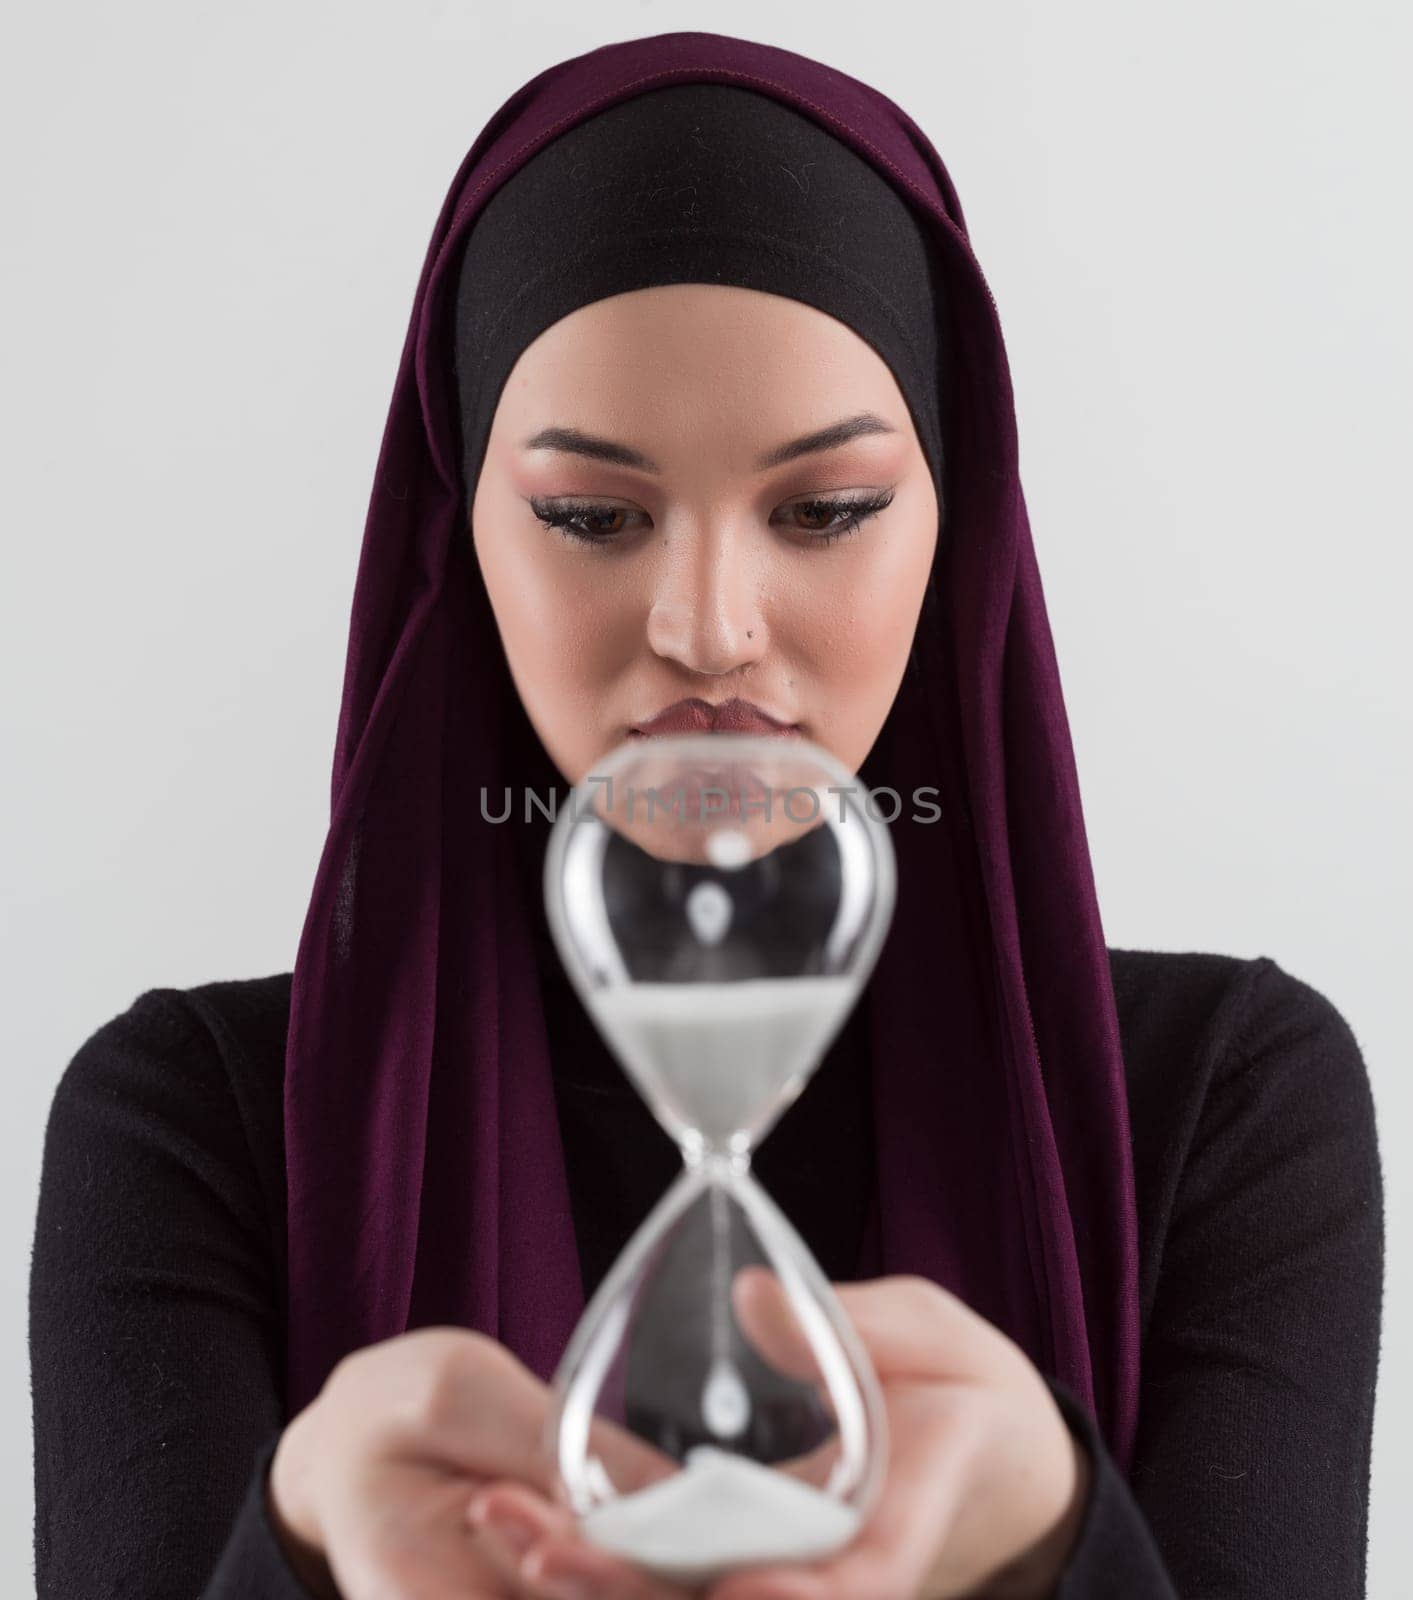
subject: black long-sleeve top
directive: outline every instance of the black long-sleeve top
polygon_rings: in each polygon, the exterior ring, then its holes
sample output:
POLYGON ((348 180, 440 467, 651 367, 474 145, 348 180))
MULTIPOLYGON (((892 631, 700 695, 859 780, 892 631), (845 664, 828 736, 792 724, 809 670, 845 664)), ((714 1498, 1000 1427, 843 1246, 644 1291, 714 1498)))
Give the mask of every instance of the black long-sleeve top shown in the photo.
MULTIPOLYGON (((1384 1193, 1366 1064, 1348 1024, 1328 999, 1269 959, 1111 949, 1130 1107, 1140 1233, 1141 1387, 1136 1463, 1126 1479, 1072 1393, 1047 1376, 1063 1415, 1096 1466, 1082 1524, 1055 1600, 1350 1600, 1364 1594, 1370 1448, 1382 1305, 1384 1193)), ((52 1600, 308 1600, 274 1535, 265 1500, 266 1472, 287 1413, 282 1393, 285 1206, 282 1085, 291 975, 148 990, 84 1042, 61 1077, 48 1118, 31 1272, 30 1337, 35 1443, 37 1595, 52 1600)), ((681 1165, 676 1150, 603 1050, 567 988, 550 1038, 584 1284, 591 1289, 681 1165)), ((850 1277, 872 1174, 866 1062, 857 1015, 756 1154, 755 1167, 833 1279, 850 1277)))

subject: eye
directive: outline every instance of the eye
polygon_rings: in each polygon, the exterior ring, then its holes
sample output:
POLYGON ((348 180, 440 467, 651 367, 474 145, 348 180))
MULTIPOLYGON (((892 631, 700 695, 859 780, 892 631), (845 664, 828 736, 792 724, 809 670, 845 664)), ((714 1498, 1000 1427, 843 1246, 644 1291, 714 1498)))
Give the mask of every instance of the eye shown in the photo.
MULTIPOLYGON (((861 524, 890 505, 895 493, 890 489, 863 496, 847 497, 816 497, 793 503, 784 509, 787 517, 805 516, 805 523, 791 522, 791 531, 804 536, 802 542, 811 546, 828 544, 859 531, 861 524)), ((580 501, 555 501, 531 497, 529 503, 535 516, 547 528, 558 530, 566 537, 591 546, 606 547, 622 540, 630 519, 647 515, 626 507, 580 501)))
POLYGON ((847 535, 858 533, 862 523, 886 508, 893 501, 893 490, 888 490, 866 496, 849 498, 816 498, 795 502, 786 509, 788 514, 804 513, 811 521, 803 526, 795 524, 795 530, 805 534, 808 544, 827 544, 847 535))
POLYGON ((615 525, 615 519, 627 519, 639 514, 626 507, 567 501, 550 501, 532 498, 529 503, 535 516, 546 527, 560 530, 566 537, 593 545, 606 545, 622 537, 623 530, 622 521, 615 525))

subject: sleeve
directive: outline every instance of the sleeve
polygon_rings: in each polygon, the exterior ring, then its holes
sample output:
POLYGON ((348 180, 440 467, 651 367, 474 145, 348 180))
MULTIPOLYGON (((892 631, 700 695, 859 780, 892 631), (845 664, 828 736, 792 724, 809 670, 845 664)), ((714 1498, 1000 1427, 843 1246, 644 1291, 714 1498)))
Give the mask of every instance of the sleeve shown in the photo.
POLYGON ((1088 1497, 1074 1545, 1054 1595, 1054 1600, 1178 1600, 1178 1595, 1144 1515, 1120 1469, 1102 1439, 1092 1416, 1073 1392, 1059 1380, 1047 1374, 1046 1382, 1070 1431, 1084 1447, 1093 1467, 1088 1497))
POLYGON ((232 1086, 214 1038, 178 990, 151 990, 88 1039, 65 1069, 52 1101, 46 1129, 30 1281, 29 1337, 34 1431, 36 1591, 41 1600, 165 1600, 311 1600, 276 1539, 264 1497, 266 1471, 283 1426, 279 1323, 270 1224, 232 1086))
POLYGON ((1085 1443, 1095 1467, 1089 1502, 1054 1600, 1358 1600, 1365 1595, 1368 1484, 1383 1291, 1383 1191, 1372 1094, 1362 1053, 1341 1013, 1317 991, 1264 957, 1254 966, 1238 1028, 1216 1069, 1178 1185, 1142 1361, 1139 1427, 1133 1472, 1125 1479, 1080 1403, 1054 1379, 1047 1380, 1072 1432, 1085 1443))

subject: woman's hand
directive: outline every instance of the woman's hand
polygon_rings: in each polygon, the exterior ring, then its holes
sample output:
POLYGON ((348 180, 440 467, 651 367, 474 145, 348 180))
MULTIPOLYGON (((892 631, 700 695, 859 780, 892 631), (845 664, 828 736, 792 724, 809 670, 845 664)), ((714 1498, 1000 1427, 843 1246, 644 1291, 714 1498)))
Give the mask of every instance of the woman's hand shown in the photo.
MULTIPOLYGON (((272 1458, 266 1499, 273 1523, 297 1573, 314 1594, 345 1600, 553 1600, 573 1591, 555 1587, 536 1559, 526 1575, 520 1553, 552 1532, 559 1568, 594 1572, 604 1600, 686 1600, 686 1593, 578 1540, 570 1510, 554 1502, 541 1442, 551 1391, 506 1349, 488 1337, 456 1327, 422 1328, 361 1349, 338 1363, 316 1399, 288 1423, 272 1458), (506 1521, 480 1524, 469 1515, 474 1496, 490 1482, 496 1485, 488 1500, 509 1513, 506 1521), (516 1527, 531 1529, 531 1538, 515 1538, 516 1527)), ((622 1472, 648 1482, 673 1466, 640 1440, 602 1424, 594 1444, 622 1472)))
MULTIPOLYGON (((866 1283, 833 1286, 878 1369, 890 1430, 889 1466, 879 1503, 858 1536, 834 1558, 805 1565, 779 1563, 743 1569, 710 1585, 705 1600, 952 1600, 979 1595, 994 1600, 1048 1600, 1069 1555, 1088 1494, 1091 1468, 1038 1371, 1016 1344, 949 1292, 921 1277, 897 1276, 866 1283)), ((528 1573, 581 1576, 584 1596, 682 1596, 684 1592, 577 1539, 568 1512, 521 1482, 489 1484, 480 1500, 495 1513, 522 1525, 528 1573)), ((818 1376, 772 1273, 748 1267, 736 1275, 732 1296, 741 1328, 771 1364, 800 1378, 818 1376)), ((616 1432, 604 1437, 610 1450, 648 1448, 616 1432)), ((644 1477, 672 1469, 653 1460, 644 1477)))
MULTIPOLYGON (((943 1600, 982 1595, 1000 1600, 1041 1600, 1051 1594, 1072 1548, 1088 1495, 1092 1468, 1085 1450, 1071 1434, 1040 1373, 1016 1344, 947 1290, 919 1276, 895 1276, 833 1287, 871 1355, 883 1389, 890 1432, 889 1466, 879 1504, 855 1540, 835 1557, 812 1563, 759 1565, 722 1578, 710 1589, 707 1600, 943 1600)), ((732 1290, 743 1330, 774 1364, 802 1376, 815 1374, 772 1273, 751 1267, 738 1275, 732 1290)))

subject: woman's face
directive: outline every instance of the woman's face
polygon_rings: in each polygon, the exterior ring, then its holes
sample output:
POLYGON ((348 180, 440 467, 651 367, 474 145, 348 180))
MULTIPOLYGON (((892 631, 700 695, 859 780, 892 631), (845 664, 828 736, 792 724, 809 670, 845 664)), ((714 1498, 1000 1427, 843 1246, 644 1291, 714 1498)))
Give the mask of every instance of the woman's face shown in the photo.
POLYGON ((530 721, 564 778, 579 783, 607 752, 664 709, 688 697, 714 705, 739 699, 820 744, 856 773, 883 725, 906 666, 938 532, 938 498, 908 408, 888 365, 854 330, 801 301, 734 286, 675 283, 626 293, 583 306, 546 330, 522 352, 500 396, 472 509, 473 543, 512 675, 530 721))

